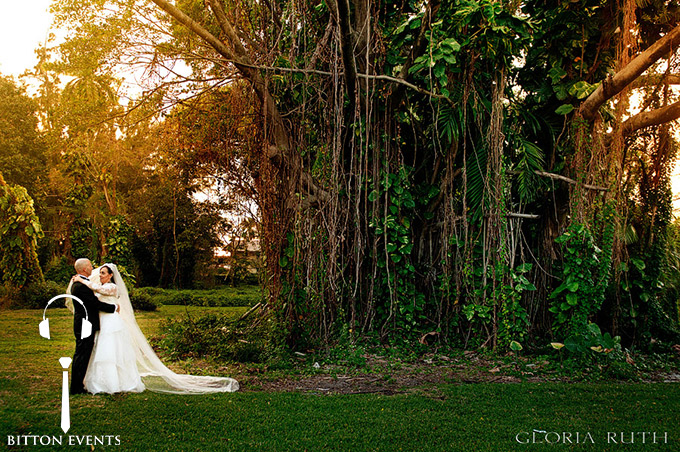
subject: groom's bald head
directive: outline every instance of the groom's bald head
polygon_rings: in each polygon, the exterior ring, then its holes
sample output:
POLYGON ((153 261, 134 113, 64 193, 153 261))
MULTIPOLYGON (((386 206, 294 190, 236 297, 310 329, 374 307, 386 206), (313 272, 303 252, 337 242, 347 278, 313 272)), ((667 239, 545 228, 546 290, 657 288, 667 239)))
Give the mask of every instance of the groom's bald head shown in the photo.
POLYGON ((89 259, 85 258, 78 258, 75 263, 74 266, 77 273, 89 277, 92 272, 92 265, 89 259))

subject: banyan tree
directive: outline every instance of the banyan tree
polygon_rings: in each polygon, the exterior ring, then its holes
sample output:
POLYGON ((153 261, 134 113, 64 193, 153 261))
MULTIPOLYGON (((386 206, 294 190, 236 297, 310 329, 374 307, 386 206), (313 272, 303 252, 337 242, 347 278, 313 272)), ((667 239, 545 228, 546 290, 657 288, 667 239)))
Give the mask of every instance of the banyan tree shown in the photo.
POLYGON ((680 10, 676 1, 594 0, 527 1, 475 0, 323 0, 131 0, 89 1, 59 0, 56 6, 63 23, 77 32, 60 52, 65 61, 74 58, 77 40, 85 40, 106 64, 143 64, 155 85, 146 100, 161 92, 172 93, 181 82, 190 88, 175 109, 202 108, 195 127, 211 130, 186 147, 211 150, 197 155, 197 163, 218 164, 237 181, 247 176, 259 209, 268 310, 290 344, 316 344, 342 336, 453 341, 466 345, 497 347, 580 334, 592 323, 630 343, 654 336, 674 337, 677 321, 676 290, 670 274, 673 261, 670 177, 676 146, 673 121, 680 116, 680 105, 675 92, 680 10), (184 60, 181 70, 171 64, 184 60))

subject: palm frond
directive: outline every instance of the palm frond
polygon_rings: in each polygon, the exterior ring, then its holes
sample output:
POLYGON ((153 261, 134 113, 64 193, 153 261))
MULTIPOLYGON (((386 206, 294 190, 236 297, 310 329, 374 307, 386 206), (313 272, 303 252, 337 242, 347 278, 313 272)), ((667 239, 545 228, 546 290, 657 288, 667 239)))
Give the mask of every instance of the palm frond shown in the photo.
POLYGON ((463 119, 462 110, 458 108, 454 108, 449 106, 445 106, 441 110, 439 114, 437 123, 440 134, 440 138, 445 141, 449 145, 455 142, 459 141, 463 128, 463 119))
POLYGON ((520 137, 518 140, 518 146, 517 153, 519 158, 516 169, 519 173, 517 179, 518 184, 517 189, 519 195, 522 202, 527 203, 534 201, 540 186, 537 182, 536 171, 542 171, 544 166, 544 160, 543 151, 536 145, 520 137))

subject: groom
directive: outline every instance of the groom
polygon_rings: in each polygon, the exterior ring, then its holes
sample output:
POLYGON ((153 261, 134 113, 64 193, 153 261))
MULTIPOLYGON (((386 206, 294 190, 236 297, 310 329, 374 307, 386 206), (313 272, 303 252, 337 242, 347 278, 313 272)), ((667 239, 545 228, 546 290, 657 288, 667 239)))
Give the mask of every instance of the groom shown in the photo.
MULTIPOLYGON (((71 294, 79 298, 86 307, 88 318, 92 325, 92 334, 86 338, 81 338, 82 322, 86 315, 82 305, 78 303, 73 303, 74 309, 74 334, 76 338, 76 346, 72 366, 72 376, 70 394, 77 394, 86 393, 83 383, 94 344, 95 334, 100 328, 99 311, 112 313, 121 309, 116 305, 100 302, 92 290, 80 281, 75 281, 71 288, 71 294)), ((75 261, 75 269, 79 277, 88 281, 93 269, 91 262, 87 259, 81 258, 75 261)))

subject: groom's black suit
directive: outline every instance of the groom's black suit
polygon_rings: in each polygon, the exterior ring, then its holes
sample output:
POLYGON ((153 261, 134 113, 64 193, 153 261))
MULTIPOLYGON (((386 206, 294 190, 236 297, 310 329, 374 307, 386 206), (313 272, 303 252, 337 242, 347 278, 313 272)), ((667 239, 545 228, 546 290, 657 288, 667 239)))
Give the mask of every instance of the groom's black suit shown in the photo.
POLYGON ((92 325, 92 334, 86 338, 81 338, 82 321, 86 318, 85 312, 82 305, 75 301, 73 302, 74 310, 74 334, 76 338, 76 346, 72 366, 71 394, 86 393, 83 382, 94 344, 95 332, 100 330, 99 311, 103 311, 109 313, 115 312, 117 306, 110 304, 101 302, 90 288, 76 280, 71 287, 71 294, 80 299, 87 309, 87 316, 92 325))

